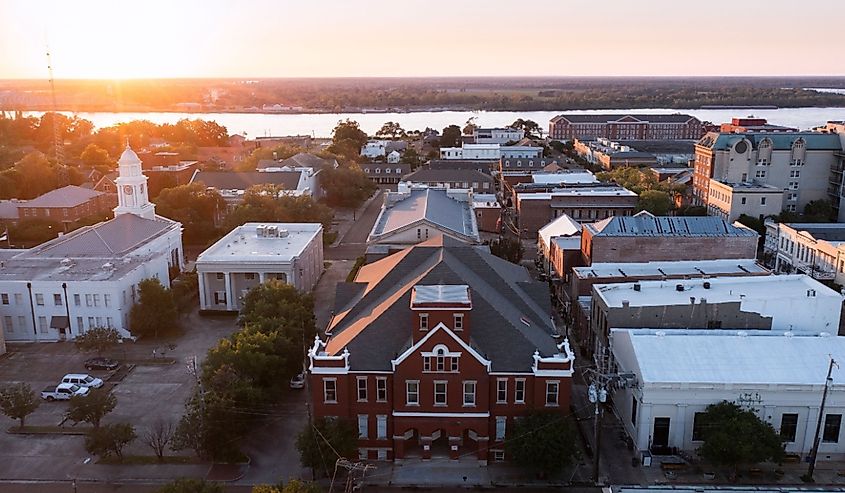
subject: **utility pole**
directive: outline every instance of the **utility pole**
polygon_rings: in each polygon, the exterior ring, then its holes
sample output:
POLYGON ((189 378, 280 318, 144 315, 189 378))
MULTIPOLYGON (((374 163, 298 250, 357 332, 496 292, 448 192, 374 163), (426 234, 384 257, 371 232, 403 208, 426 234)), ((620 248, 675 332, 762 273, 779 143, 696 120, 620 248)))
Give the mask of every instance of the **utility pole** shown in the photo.
POLYGON ((54 151, 57 164, 60 166, 64 164, 63 141, 57 120, 57 103, 54 79, 50 50, 48 45, 46 52, 47 61, 52 100, 52 124, 54 151))
MULTIPOLYGON (((588 390, 588 397, 590 402, 594 404, 594 434, 593 457, 593 481, 597 486, 599 483, 599 477, 602 417, 604 413, 604 405, 607 400, 608 390, 630 387, 635 385, 635 376, 632 372, 618 373, 614 373, 606 372, 600 369, 587 369, 587 376, 591 381, 588 390)), ((605 366, 600 364, 599 368, 605 366)))
POLYGON ((335 477, 339 468, 347 470, 347 476, 344 488, 344 493, 351 493, 360 489, 362 485, 367 471, 368 471, 377 467, 370 464, 366 464, 362 462, 352 462, 344 458, 337 458, 335 466, 335 470, 330 487, 329 492, 332 493, 335 477), (361 473, 360 481, 356 482, 356 477, 357 473, 361 473))
POLYGON ((810 455, 806 481, 812 482, 819 447, 821 439, 821 430, 826 401, 832 379, 832 370, 835 365, 838 369, 838 365, 832 357, 830 357, 830 362, 824 386, 819 412, 814 438, 813 446, 810 455))

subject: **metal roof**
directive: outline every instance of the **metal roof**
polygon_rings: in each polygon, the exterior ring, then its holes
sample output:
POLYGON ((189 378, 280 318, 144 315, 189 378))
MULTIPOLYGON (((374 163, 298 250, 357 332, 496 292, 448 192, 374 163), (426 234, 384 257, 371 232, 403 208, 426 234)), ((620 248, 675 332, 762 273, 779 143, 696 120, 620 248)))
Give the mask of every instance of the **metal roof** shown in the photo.
POLYGON ((53 190, 33 199, 28 201, 25 206, 31 208, 71 208, 85 203, 105 193, 73 185, 67 186, 53 190))
POLYGON ((457 200, 449 196, 445 189, 431 188, 412 188, 405 198, 392 203, 385 203, 370 235, 369 241, 377 241, 383 236, 421 221, 427 221, 449 232, 478 241, 479 235, 471 205, 467 202, 457 200))
POLYGON ((724 237, 739 236, 744 237, 757 235, 756 231, 735 226, 721 218, 710 216, 656 216, 646 213, 639 213, 633 216, 614 216, 598 222, 583 225, 596 236, 705 236, 709 237, 720 236, 724 237))
POLYGON ((753 149, 758 149, 761 142, 765 140, 771 141, 773 150, 791 150, 795 141, 803 138, 807 150, 842 150, 842 144, 839 135, 819 132, 788 132, 766 133, 728 133, 710 132, 699 140, 698 145, 715 150, 728 150, 739 141, 744 139, 750 141, 753 149))
POLYGON ((300 179, 301 171, 257 172, 211 172, 197 171, 192 178, 191 183, 197 182, 202 183, 207 187, 211 187, 220 190, 246 190, 256 185, 276 185, 288 190, 297 190, 300 179))

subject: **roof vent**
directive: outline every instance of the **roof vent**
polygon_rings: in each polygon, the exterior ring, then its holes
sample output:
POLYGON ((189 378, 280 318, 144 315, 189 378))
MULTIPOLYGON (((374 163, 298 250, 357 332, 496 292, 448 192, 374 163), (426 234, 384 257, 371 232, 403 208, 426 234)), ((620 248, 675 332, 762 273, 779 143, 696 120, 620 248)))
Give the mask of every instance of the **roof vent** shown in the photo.
POLYGON ((820 332, 819 335, 819 337, 829 337, 832 335, 828 332, 820 332))
POLYGON ((280 238, 284 238, 288 237, 289 233, 290 232, 286 229, 279 229, 278 232, 278 237, 280 238))
POLYGON ((667 334, 665 333, 667 332, 660 330, 655 333, 655 335, 658 337, 663 337, 667 334))
POLYGON ((703 281, 703 288, 706 289, 710 289, 711 287, 711 283, 709 281, 705 281, 704 283, 703 281))
POLYGON ((747 337, 748 333, 745 331, 737 331, 736 335, 740 337, 747 337))
POLYGON ((61 265, 67 267, 71 266, 72 264, 72 260, 69 258, 63 258, 61 261, 61 265))
POLYGON ((639 283, 635 283, 633 286, 633 290, 638 292, 641 291, 641 285, 639 283))
POLYGON ((785 331, 783 335, 788 338, 792 338, 794 335, 795 334, 791 331, 785 331))
POLYGON ((814 289, 808 289, 807 292, 807 297, 815 297, 816 295, 816 290, 814 289))
POLYGON ((104 264, 103 263, 102 268, 105 270, 110 270, 114 269, 114 264, 110 262, 108 262, 104 264))
POLYGON ((676 287, 676 291, 681 292, 683 292, 685 290, 683 284, 677 284, 676 287))

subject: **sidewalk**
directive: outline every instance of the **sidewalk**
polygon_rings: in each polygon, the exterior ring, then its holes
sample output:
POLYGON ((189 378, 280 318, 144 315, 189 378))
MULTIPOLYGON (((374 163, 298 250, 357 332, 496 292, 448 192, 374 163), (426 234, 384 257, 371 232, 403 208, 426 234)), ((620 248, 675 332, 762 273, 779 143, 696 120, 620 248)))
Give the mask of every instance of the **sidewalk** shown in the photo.
POLYGON ((375 200, 381 200, 384 192, 383 190, 379 189, 359 207, 356 209, 334 209, 334 218, 332 222, 332 229, 338 234, 331 247, 335 247, 340 245, 346 235, 353 226, 356 220, 360 219, 368 206, 375 200))

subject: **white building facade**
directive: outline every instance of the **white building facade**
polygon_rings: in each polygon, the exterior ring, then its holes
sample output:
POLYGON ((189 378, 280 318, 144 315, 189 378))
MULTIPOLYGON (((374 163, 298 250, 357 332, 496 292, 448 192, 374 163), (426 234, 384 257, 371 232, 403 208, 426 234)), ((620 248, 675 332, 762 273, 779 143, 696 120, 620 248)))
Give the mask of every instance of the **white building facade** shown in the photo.
MULTIPOLYGON (((729 401, 751 410, 785 437, 785 452, 805 458, 812 449, 824 384, 830 358, 840 362, 845 356, 845 338, 833 336, 807 336, 775 334, 758 331, 737 332, 681 333, 643 329, 615 329, 612 336, 614 361, 620 373, 629 373, 628 385, 615 391, 613 398, 614 410, 640 453, 665 454, 675 449, 693 453, 704 443, 701 415, 709 405, 729 401)), ((845 436, 842 432, 842 417, 845 412, 845 374, 834 366, 833 381, 824 411, 818 460, 841 460, 845 455, 845 436)))
POLYGON ((166 287, 170 287, 170 277, 184 268, 181 224, 155 214, 155 206, 148 200, 146 178, 141 172, 141 162, 133 151, 127 148, 119 160, 119 202, 114 219, 78 229, 28 250, 5 250, 0 253, 0 318, 6 340, 31 342, 67 340, 95 327, 113 327, 126 337, 130 336, 129 310, 139 299, 138 285, 143 279, 156 278, 166 287))
POLYGON ((831 280, 840 285, 845 284, 845 224, 839 223, 777 223, 767 220, 764 250, 771 259, 771 264, 776 272, 797 272, 806 274, 818 280, 831 280))
POLYGON ((247 223, 235 229, 199 255, 196 264, 199 280, 200 309, 207 311, 238 311, 242 306, 242 299, 250 289, 272 278, 292 285, 301 291, 310 291, 316 284, 323 270, 323 229, 320 223, 247 223))

